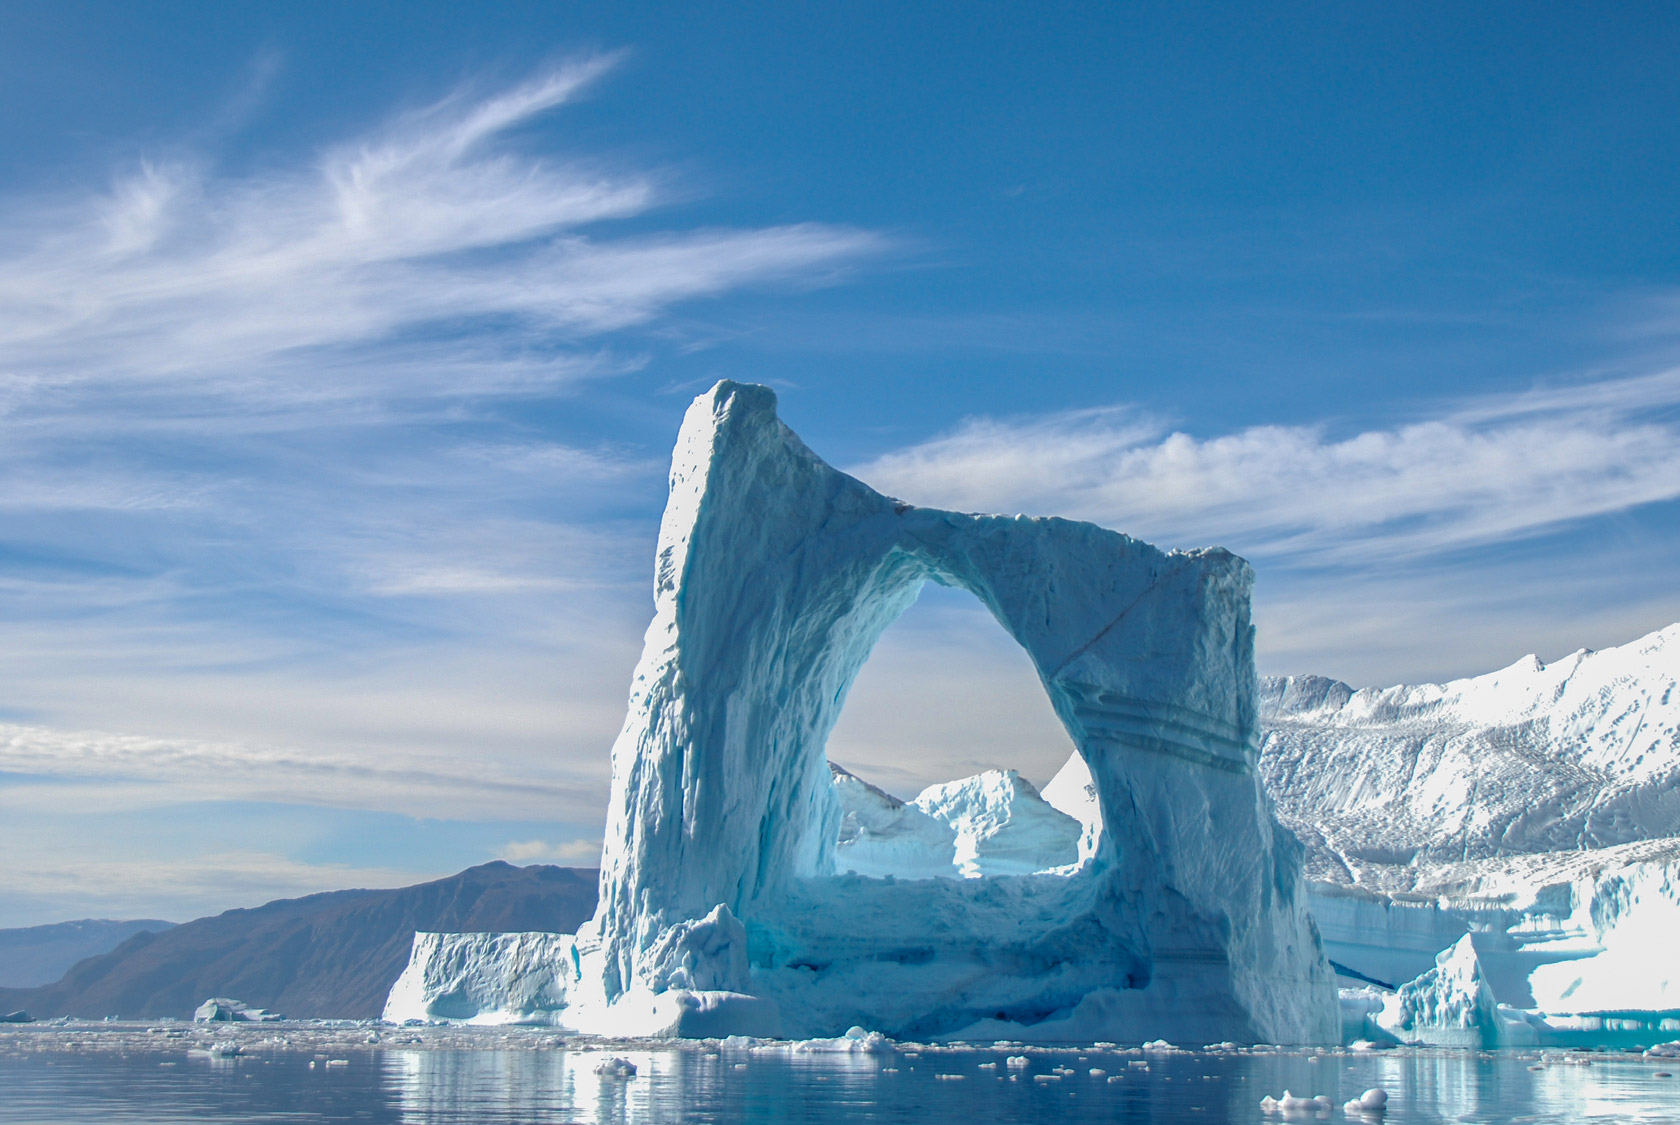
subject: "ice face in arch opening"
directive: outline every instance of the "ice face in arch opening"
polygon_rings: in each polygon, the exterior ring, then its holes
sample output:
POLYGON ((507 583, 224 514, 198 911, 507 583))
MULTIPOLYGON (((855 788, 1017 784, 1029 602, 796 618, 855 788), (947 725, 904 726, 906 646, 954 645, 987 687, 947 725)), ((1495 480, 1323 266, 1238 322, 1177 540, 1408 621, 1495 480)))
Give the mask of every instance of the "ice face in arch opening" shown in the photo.
POLYGON ((969 593, 926 584, 906 613, 882 635, 846 696, 845 707, 825 747, 843 816, 836 848, 836 871, 867 877, 924 878, 977 878, 1045 872, 1068 874, 1094 851, 1079 819, 1051 805, 1023 772, 1061 766, 1077 755, 1028 658, 969 593), (951 779, 894 794, 872 784, 882 778, 925 779, 943 774, 951 779), (1022 769, 1000 768, 1010 758, 1022 769))
POLYGON ((912 802, 901 801, 832 763, 835 793, 843 814, 835 851, 837 872, 864 877, 915 879, 1039 875, 1070 876, 1095 854, 1095 841, 1087 845, 1081 821, 1049 804, 1016 770, 990 769, 976 775, 927 787, 912 802))
POLYGON ((562 1022, 585 1031, 625 1033, 837 1035, 853 1024, 907 1037, 1335 1042, 1339 1031, 1335 990, 1301 891, 1298 845, 1277 827, 1255 773, 1255 692, 1248 564, 1220 549, 1167 553, 1098 526, 1064 520, 974 516, 915 507, 883 496, 817 459, 777 417, 769 389, 723 382, 692 404, 679 435, 657 558, 656 609, 616 744, 598 914, 578 935, 562 1022), (929 580, 971 591, 1030 656, 1053 707, 1090 769, 1106 830, 1076 875, 903 882, 834 874, 840 813, 823 750, 850 684, 879 636, 929 580))

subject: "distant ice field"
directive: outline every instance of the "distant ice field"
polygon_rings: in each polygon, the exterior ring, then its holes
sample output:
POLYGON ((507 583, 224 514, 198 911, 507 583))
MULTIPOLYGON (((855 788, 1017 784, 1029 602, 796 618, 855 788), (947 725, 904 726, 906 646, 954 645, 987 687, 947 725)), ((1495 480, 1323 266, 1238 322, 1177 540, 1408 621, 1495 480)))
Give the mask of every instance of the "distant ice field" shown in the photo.
POLYGON ((1572 1123, 1588 1119, 1647 1122, 1680 1120, 1680 1080, 1670 1077, 1676 1062, 1625 1053, 1506 1051, 1207 1049, 952 1047, 900 1044, 878 1054, 837 1054, 802 1049, 802 1044, 617 1043, 559 1038, 540 1029, 405 1028, 292 1024, 242 1028, 130 1023, 0 1028, 0 1119, 14 1125, 72 1122, 316 1122, 426 1123, 597 1122, 1196 1122, 1323 1121, 1572 1123), (1265 1117, 1259 1101, 1288 1091, 1303 1097, 1324 1094, 1336 1107, 1330 1113, 1265 1117), (1346 1111, 1342 1104, 1373 1087, 1388 1092, 1387 1113, 1381 1117, 1346 1111), (614 1058, 634 1066, 634 1077, 597 1071, 614 1058), (234 1044, 241 1053, 219 1059, 206 1050, 215 1043, 234 1044))

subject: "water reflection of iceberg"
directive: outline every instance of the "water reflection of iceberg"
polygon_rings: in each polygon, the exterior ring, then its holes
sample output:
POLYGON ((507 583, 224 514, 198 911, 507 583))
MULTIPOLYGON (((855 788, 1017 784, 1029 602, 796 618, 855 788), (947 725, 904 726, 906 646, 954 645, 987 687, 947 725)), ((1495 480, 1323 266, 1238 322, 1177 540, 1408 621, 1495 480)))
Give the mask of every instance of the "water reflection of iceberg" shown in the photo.
POLYGON ((539 1050, 410 1051, 390 1052, 383 1055, 383 1084, 405 1125, 433 1125, 440 1122, 525 1122, 543 1120, 612 1123, 652 1122, 677 1106, 660 1106, 659 1092, 674 1093, 692 1086, 683 1073, 686 1060, 680 1053, 620 1050, 613 1053, 634 1063, 639 1076, 626 1080, 593 1073, 609 1051, 539 1050))

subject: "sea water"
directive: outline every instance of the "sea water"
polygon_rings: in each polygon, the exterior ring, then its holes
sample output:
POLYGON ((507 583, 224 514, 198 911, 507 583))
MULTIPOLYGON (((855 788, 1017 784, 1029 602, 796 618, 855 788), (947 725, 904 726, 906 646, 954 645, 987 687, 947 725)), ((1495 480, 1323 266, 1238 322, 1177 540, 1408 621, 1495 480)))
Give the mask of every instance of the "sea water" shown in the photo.
POLYGON ((585 1043, 527 1029, 371 1029, 264 1025, 260 1028, 70 1026, 0 1029, 0 1120, 11 1125, 70 1122, 398 1122, 402 1123, 813 1122, 1228 1122, 1294 1121, 1575 1123, 1583 1121, 1680 1122, 1680 1081, 1669 1076, 1674 1062, 1624 1053, 1221 1049, 1174 1051, 1104 1046, 1075 1049, 942 1047, 901 1044, 877 1054, 836 1054, 765 1043, 685 1044, 585 1043), (1288 1089, 1300 1096, 1328 1095, 1333 1112, 1266 1117, 1259 1101, 1288 1089), (1341 1103, 1374 1086, 1390 1094, 1385 1116, 1347 1113, 1341 1103), (611 1058, 632 1063, 634 1077, 596 1073, 611 1058), (208 1048, 218 1045, 239 1055, 216 1058, 208 1048))

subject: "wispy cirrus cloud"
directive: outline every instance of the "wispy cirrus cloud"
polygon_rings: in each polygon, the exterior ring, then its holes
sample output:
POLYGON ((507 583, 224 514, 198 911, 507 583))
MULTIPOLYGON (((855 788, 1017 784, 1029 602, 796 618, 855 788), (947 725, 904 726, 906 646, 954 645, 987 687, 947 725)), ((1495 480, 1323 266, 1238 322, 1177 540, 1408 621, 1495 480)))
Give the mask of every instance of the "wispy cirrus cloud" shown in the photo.
POLYGON ((386 381, 384 395, 504 393, 575 379, 592 361, 574 350, 586 338, 646 322, 674 303, 768 280, 819 275, 882 249, 882 239, 866 231, 816 224, 603 235, 589 227, 645 215, 667 197, 657 175, 612 169, 584 159, 524 155, 508 142, 508 133, 575 98, 613 66, 613 55, 566 64, 512 89, 476 98, 463 90, 363 136, 323 147, 306 166, 219 175, 208 158, 149 163, 78 199, 8 200, 0 227, 0 353, 7 400, 49 406, 54 392, 96 383, 123 386, 187 383, 220 396, 314 401, 367 395, 370 374, 386 381), (447 378, 427 382, 427 360, 439 361, 447 378))
POLYGON ((603 842, 598 838, 581 838, 562 842, 553 842, 541 839, 509 842, 502 850, 499 857, 514 863, 530 863, 539 862, 598 866, 603 842))
MULTIPOLYGON (((235 170, 217 159, 214 131, 82 189, 0 197, 0 620, 4 618, 0 772, 28 782, 0 785, 0 805, 87 835, 87 863, 127 879, 113 853, 133 854, 135 877, 164 863, 138 827, 162 807, 212 810, 237 802, 365 816, 530 822, 497 837, 566 839, 598 830, 611 744, 645 607, 654 518, 626 519, 658 499, 665 461, 630 439, 579 438, 553 399, 578 403, 583 384, 638 371, 660 347, 659 325, 675 306, 755 287, 829 284, 889 248, 874 232, 815 222, 704 227, 661 216, 691 192, 668 172, 571 151, 544 126, 613 70, 616 55, 579 57, 501 90, 468 83, 434 102, 295 154, 261 151, 235 170)), ((318 890, 333 866, 297 859, 305 827, 275 830, 256 866, 302 864, 260 879, 318 890)), ((205 895, 238 879, 204 869, 205 895)), ((21 863, 21 828, 0 849, 21 863)))
POLYGON ((517 820, 596 820, 605 793, 606 775, 593 761, 537 767, 535 763, 410 751, 400 755, 373 755, 286 746, 61 730, 20 724, 0 724, 0 775, 32 779, 28 785, 0 785, 0 808, 74 807, 79 813, 122 810, 188 802, 266 802, 391 812, 413 817, 472 817, 517 820))
POLYGON ((1680 371, 1663 372, 1444 404, 1433 416, 1338 437, 1328 425, 1258 426, 1204 438, 1177 431, 1131 408, 1117 407, 1024 418, 971 420, 953 432, 856 467, 857 474, 878 488, 923 502, 964 509, 1074 515, 1169 545, 1222 544, 1259 559, 1321 565, 1404 563, 1454 550, 1514 541, 1578 521, 1680 497, 1680 425, 1666 410, 1680 402, 1680 371))
POLYGON ((1332 423, 1256 426, 1213 435, 1190 435, 1128 406, 1034 416, 971 419, 953 431, 854 467, 853 472, 879 489, 917 502, 969 510, 1062 515, 1096 521, 1165 547, 1222 544, 1256 563, 1257 650, 1264 673, 1329 673, 1359 683, 1435 680, 1496 669, 1531 651, 1550 659, 1579 647, 1622 643, 1680 617, 1671 534, 1640 523, 1642 510, 1680 499, 1680 369, 1662 368, 1440 402, 1403 422, 1354 430, 1332 423))

